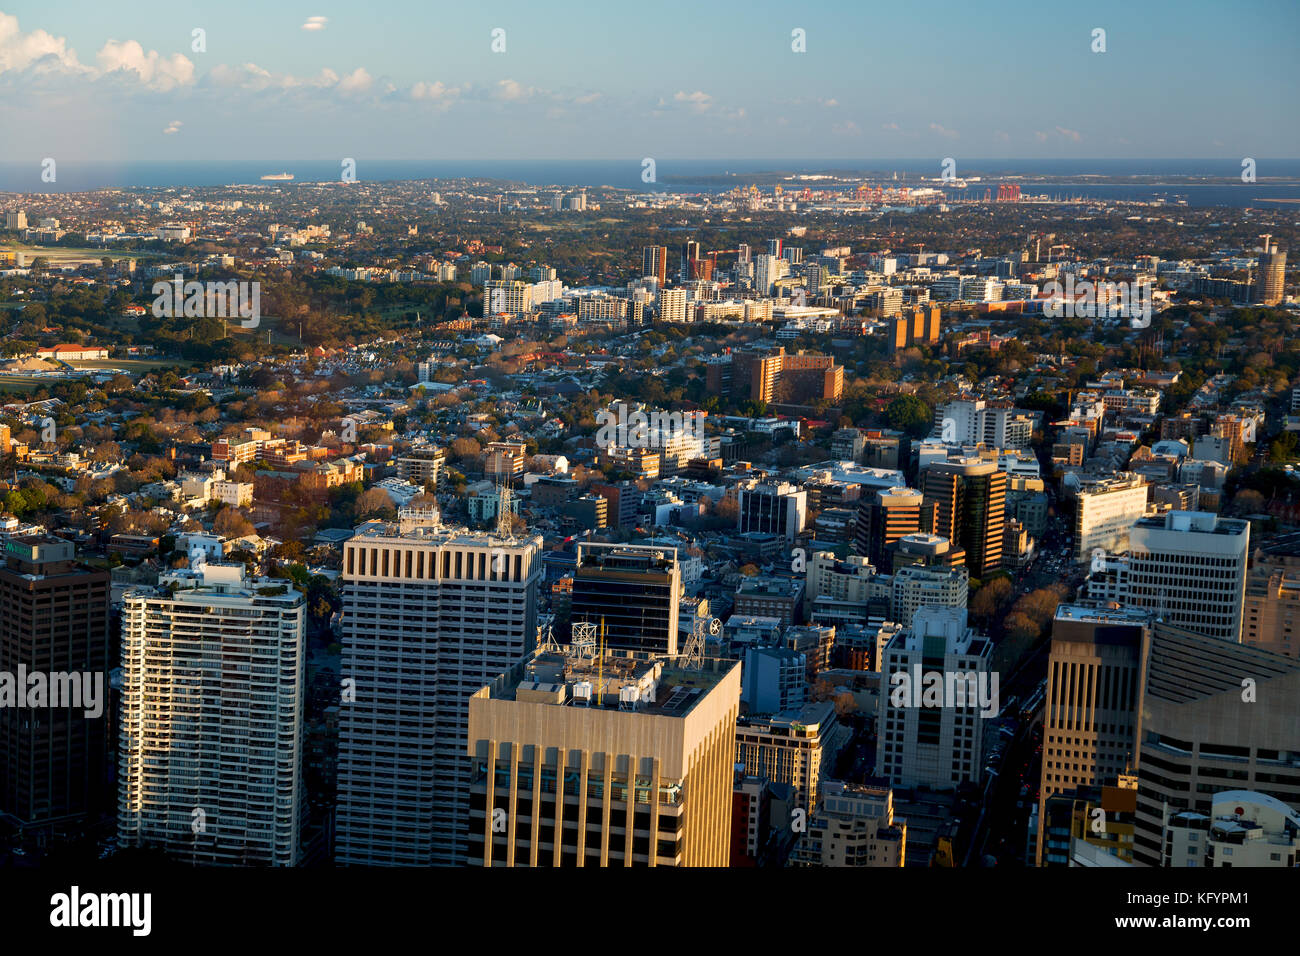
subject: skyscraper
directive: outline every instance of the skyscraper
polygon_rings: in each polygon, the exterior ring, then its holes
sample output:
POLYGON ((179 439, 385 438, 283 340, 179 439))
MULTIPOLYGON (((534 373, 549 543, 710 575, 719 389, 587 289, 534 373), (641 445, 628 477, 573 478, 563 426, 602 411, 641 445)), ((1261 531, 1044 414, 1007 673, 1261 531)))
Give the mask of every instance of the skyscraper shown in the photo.
POLYGON ((955 789, 959 784, 979 778, 984 736, 982 718, 997 710, 997 688, 990 678, 991 641, 966 626, 965 608, 924 606, 916 611, 911 627, 897 633, 884 649, 881 669, 878 772, 896 787, 928 786, 937 789, 955 789))
POLYGON ((609 649, 673 656, 677 654, 678 623, 681 580, 676 548, 580 543, 577 548, 577 560, 573 579, 571 621, 603 626, 605 647, 609 649))
POLYGON ((743 485, 738 489, 738 529, 741 534, 756 532, 776 535, 784 539, 787 544, 792 544, 803 530, 807 514, 806 491, 786 482, 769 481, 743 485))
MULTIPOLYGON (((12 815, 22 827, 44 828, 56 824, 76 825, 110 809, 109 764, 108 659, 109 574, 77 566, 73 543, 52 538, 36 537, 5 541, 0 568, 0 674, 40 674, 50 683, 58 674, 76 675, 82 686, 82 698, 97 680, 101 691, 99 715, 87 716, 85 707, 15 706, 16 700, 0 707, 0 812, 12 815)), ((27 694, 28 687, 15 686, 16 693, 27 694)))
POLYGON ((732 661, 706 661, 701 669, 682 670, 667 661, 591 655, 571 645, 570 653, 539 653, 512 668, 469 700, 469 753, 474 766, 469 817, 469 862, 476 865, 527 866, 726 866, 728 861, 731 826, 734 730, 739 707, 740 665, 732 661))
POLYGON ((654 245, 643 247, 642 269, 641 273, 642 277, 653 276, 657 278, 660 288, 664 285, 666 281, 667 247, 654 245))
POLYGON ((243 565, 210 565, 161 577, 159 588, 127 591, 123 615, 123 669, 118 831, 122 846, 154 846, 185 862, 202 864, 293 866, 299 862, 305 797, 302 774, 303 716, 305 697, 305 599, 281 579, 247 579, 243 565))
POLYGON ((515 538, 437 527, 414 528, 404 535, 395 527, 377 522, 362 526, 345 545, 342 575, 343 613, 343 679, 352 683, 341 703, 335 862, 342 864, 427 866, 462 864, 465 858, 470 771, 467 753, 469 697, 504 672, 535 645, 540 538, 515 538))
POLYGON ((1255 294, 1255 299, 1258 304, 1269 305, 1277 305, 1283 298, 1285 283, 1286 253, 1279 250, 1277 244, 1271 241, 1271 236, 1264 236, 1264 245, 1259 260, 1255 294))
POLYGON ((922 492, 909 488, 897 487, 878 490, 874 494, 862 498, 858 507, 855 535, 855 551, 867 557, 872 566, 885 573, 892 572, 892 556, 887 547, 905 535, 918 533, 921 528, 922 492))
MULTIPOLYGON (((1118 778, 1136 765, 1142 653, 1151 623, 1151 613, 1142 609, 1062 604, 1057 608, 1052 631, 1043 722, 1043 746, 1038 820, 1041 828, 1048 818, 1044 805, 1053 794, 1082 787, 1116 786, 1118 778)), ((1037 843, 1040 866, 1046 842, 1040 833, 1037 843)))
POLYGON ((961 546, 966 553, 966 563, 973 577, 981 577, 1002 567, 1005 497, 1007 477, 994 461, 968 458, 930 464, 922 472, 920 482, 925 504, 934 506, 934 527, 927 530, 961 546))
POLYGON ((1127 559, 1117 562, 1115 572, 1115 599, 1122 604, 1151 609, 1166 623, 1234 643, 1240 639, 1250 527, 1245 520, 1223 518, 1208 512, 1173 511, 1140 519, 1129 533, 1130 553, 1127 559))

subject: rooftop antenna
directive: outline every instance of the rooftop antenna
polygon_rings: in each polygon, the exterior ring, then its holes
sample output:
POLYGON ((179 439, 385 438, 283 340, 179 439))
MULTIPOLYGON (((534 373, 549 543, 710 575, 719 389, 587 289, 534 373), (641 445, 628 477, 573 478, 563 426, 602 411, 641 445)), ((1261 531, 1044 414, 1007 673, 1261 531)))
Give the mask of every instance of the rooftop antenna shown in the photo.
POLYGON ((502 482, 499 488, 497 523, 496 532, 502 537, 513 538, 513 524, 511 512, 512 494, 508 475, 502 482))
POLYGON ((600 626, 600 640, 598 662, 597 707, 602 706, 604 684, 603 677, 603 662, 605 651, 605 619, 602 614, 600 626))
POLYGON ((702 670, 706 643, 706 634, 716 636, 721 633, 721 621, 717 618, 706 619, 697 617, 692 623, 692 631, 682 655, 681 666, 683 670, 702 670))
POLYGON ((579 660, 586 658, 594 658, 596 655, 595 624, 585 621, 573 623, 571 642, 569 646, 570 656, 579 660))

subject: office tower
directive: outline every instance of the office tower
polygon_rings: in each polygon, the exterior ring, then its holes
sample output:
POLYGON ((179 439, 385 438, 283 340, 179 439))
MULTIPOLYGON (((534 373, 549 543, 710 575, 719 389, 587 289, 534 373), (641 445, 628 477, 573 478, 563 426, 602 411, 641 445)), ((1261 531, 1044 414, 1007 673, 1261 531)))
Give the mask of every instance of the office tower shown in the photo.
POLYGON ((884 573, 892 572, 891 555, 887 547, 905 535, 918 533, 921 528, 922 492, 904 486, 881 490, 862 498, 859 505, 855 533, 855 550, 867 558, 872 565, 884 573))
POLYGON ((1170 842, 1169 828, 1178 813, 1213 814, 1215 795, 1232 790, 1253 790, 1284 802, 1292 811, 1300 810, 1300 673, 1300 661, 1157 622, 1149 642, 1141 714, 1135 861, 1140 865, 1161 866, 1170 842))
POLYGON ((471 770, 467 750, 468 697, 506 671, 535 645, 541 539, 499 536, 437 527, 418 528, 405 535, 390 525, 372 521, 345 543, 342 572, 342 678, 352 681, 351 699, 341 703, 336 856, 339 864, 426 866, 464 863, 471 770))
POLYGON ((82 703, 97 693, 99 714, 86 716, 95 706, 25 707, 12 700, 0 709, 0 814, 6 815, 20 828, 42 830, 55 826, 76 827, 110 810, 108 667, 109 573, 78 567, 72 542, 35 536, 4 541, 0 569, 0 674, 14 675, 16 694, 30 696, 30 685, 17 675, 42 674, 51 686, 57 675, 74 675, 81 686, 82 703))
POLYGON ((777 259, 782 258, 784 249, 783 246, 783 240, 779 238, 768 239, 767 248, 767 255, 777 259))
POLYGON ((661 288, 657 295, 657 307, 660 320, 667 322, 685 322, 687 318, 687 294, 685 289, 675 288, 661 288))
POLYGON ((305 698, 305 609, 303 596, 281 579, 248 579, 243 565, 213 564, 161 576, 158 588, 130 590, 124 596, 118 835, 123 847, 154 847, 190 864, 293 866, 300 861, 305 796, 302 774, 303 725, 305 698))
POLYGON ((680 261, 679 278, 683 283, 690 280, 692 263, 700 258, 700 245, 697 241, 689 240, 680 245, 680 261))
POLYGON ((731 353, 731 392, 734 398, 747 399, 756 403, 770 403, 776 399, 777 385, 783 368, 784 349, 780 346, 773 348, 742 349, 731 353))
POLYGON ((1242 624, 1242 643, 1295 658, 1300 657, 1300 535, 1291 534, 1256 549, 1253 562, 1246 580, 1242 624))
POLYGON ((801 709, 770 715, 749 715, 738 718, 735 727, 735 760, 746 774, 764 777, 773 783, 789 785, 792 789, 793 806, 813 813, 819 800, 819 785, 822 777, 830 772, 840 751, 851 736, 850 731, 839 722, 833 703, 823 701, 806 703, 801 709))
POLYGON ((779 256, 792 266, 803 265, 803 248, 799 247, 784 247, 779 256))
POLYGON ((803 530, 807 515, 806 491, 786 482, 764 481, 741 486, 738 490, 738 529, 741 534, 751 533, 772 534, 784 539, 787 545, 792 545, 803 530))
POLYGON ((738 265, 748 265, 751 261, 751 247, 745 243, 739 243, 737 253, 737 261, 738 265))
POLYGON ((1150 487, 1142 476, 1132 473, 1120 473, 1089 484, 1079 491, 1076 500, 1074 561, 1089 562, 1095 549, 1118 552, 1128 550, 1130 529, 1145 514, 1150 487))
POLYGON ((681 578, 676 549, 653 546, 579 543, 573 580, 571 621, 586 622, 603 629, 604 646, 608 649, 674 656, 678 653, 678 625, 681 578))
POLYGON ((661 288, 666 283, 667 246, 643 246, 641 277, 651 276, 656 277, 661 288))
POLYGON ((1263 251, 1259 258, 1255 294, 1255 301, 1260 304, 1272 306, 1280 303, 1284 295, 1285 279, 1286 253, 1280 250, 1275 242, 1271 242, 1271 236, 1264 236, 1263 251))
POLYGON ((880 688, 878 773, 897 787, 911 788, 921 786, 949 790, 979 779, 984 736, 983 719, 998 713, 996 674, 990 674, 991 642, 966 626, 966 610, 948 607, 922 607, 916 612, 911 626, 893 637, 883 651, 880 688))
POLYGON ((967 610, 969 594, 969 571, 964 567, 925 567, 917 565, 899 567, 891 577, 890 620, 908 627, 912 626, 916 612, 923 607, 949 607, 967 610))
POLYGON ((900 867, 904 865, 906 853, 907 825, 905 820, 894 817, 893 791, 890 787, 857 784, 827 779, 823 784, 821 805, 808 821, 808 828, 793 848, 789 865, 796 867, 900 867))
POLYGON ((1162 865, 1168 867, 1259 867, 1294 868, 1300 864, 1300 813, 1282 801, 1263 793, 1247 790, 1231 790, 1215 793, 1209 814, 1185 810, 1173 816, 1166 830, 1165 854, 1162 865))
MULTIPOLYGON (((1045 697, 1039 805, 1039 826, 1046 826, 1045 802, 1055 793, 1086 787, 1110 786, 1136 765, 1142 652, 1151 624, 1151 612, 1139 609, 1064 603, 1057 608, 1052 630, 1045 697)), ((1038 846, 1041 855, 1047 843, 1039 833, 1038 846)))
POLYGON ((568 654, 539 652, 515 666, 470 698, 468 753, 474 768, 469 819, 469 863, 487 866, 726 866, 732 823, 733 731, 739 708, 740 664, 730 661, 707 661, 698 669, 682 670, 667 661, 591 656, 572 644, 568 654))
POLYGON ((1212 513, 1171 511, 1162 515, 1145 517, 1136 522, 1130 532, 1130 554, 1116 563, 1114 578, 1114 599, 1120 603, 1153 610, 1166 623, 1234 643, 1240 639, 1250 527, 1244 520, 1222 518, 1212 513))
POLYGON ((1007 476, 994 461, 967 458, 933 463, 922 471, 920 482, 925 504, 935 506, 933 533, 945 537, 965 550, 967 565, 973 577, 981 577, 1002 567, 1005 495, 1007 476))

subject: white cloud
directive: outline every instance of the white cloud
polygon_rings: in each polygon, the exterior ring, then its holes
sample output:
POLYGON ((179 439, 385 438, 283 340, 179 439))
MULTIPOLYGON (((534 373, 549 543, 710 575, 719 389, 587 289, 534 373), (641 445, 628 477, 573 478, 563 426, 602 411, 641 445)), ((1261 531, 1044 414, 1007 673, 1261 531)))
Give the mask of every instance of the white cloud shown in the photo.
POLYGON ((76 52, 68 48, 66 38, 54 36, 41 29, 27 34, 21 33, 17 16, 0 13, 0 73, 12 70, 23 70, 33 66, 41 70, 57 72, 84 72, 90 69, 79 63, 76 52))
POLYGON ((123 71, 135 74, 143 84, 153 89, 169 90, 177 86, 192 84, 194 78, 194 64, 182 54, 173 54, 169 57, 152 50, 145 52, 139 42, 133 40, 123 41, 108 40, 97 55, 97 61, 105 75, 123 71))
POLYGON ((172 120, 169 124, 163 131, 164 135, 173 135, 179 132, 180 128, 183 124, 183 122, 178 120, 172 120))
POLYGON ((325 29, 328 22, 328 18, 323 16, 311 16, 302 24, 301 29, 305 31, 319 31, 325 29))
POLYGON ((940 124, 932 122, 929 125, 930 130, 945 138, 958 138, 960 134, 958 132, 946 128, 940 124))
POLYGON ((499 99, 507 101, 516 101, 530 98, 537 91, 532 87, 525 87, 513 79, 506 79, 498 82, 495 95, 499 99))
POLYGON ((700 113, 707 111, 711 107, 712 97, 708 94, 701 91, 697 91, 690 93, 679 91, 674 96, 674 102, 685 104, 694 111, 700 113))
POLYGON ((337 86, 340 91, 346 93, 357 93, 366 91, 371 87, 373 82, 372 78, 365 69, 359 67, 351 73, 339 80, 337 86))
POLYGON ((1057 126, 1055 128, 1057 133, 1063 137, 1077 143, 1082 140, 1082 135, 1078 131, 1057 126))

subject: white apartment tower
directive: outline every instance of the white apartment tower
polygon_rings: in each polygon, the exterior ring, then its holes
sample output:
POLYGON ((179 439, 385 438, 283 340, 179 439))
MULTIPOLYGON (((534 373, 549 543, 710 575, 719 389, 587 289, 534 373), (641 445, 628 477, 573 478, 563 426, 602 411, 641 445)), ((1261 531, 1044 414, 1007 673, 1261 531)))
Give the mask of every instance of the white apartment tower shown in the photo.
POLYGON ((341 865, 457 865, 465 862, 471 769, 468 753, 468 699, 505 672, 535 646, 541 538, 506 537, 441 527, 414 527, 404 534, 392 525, 372 521, 345 543, 343 571, 343 680, 352 682, 352 695, 341 702, 335 860, 341 865))
POLYGON ((299 862, 304 798, 301 762, 305 691, 304 598, 281 579, 247 579, 242 565, 213 564, 163 576, 157 589, 130 590, 124 595, 118 834, 122 846, 159 848, 176 859, 196 865, 293 866, 299 862))

